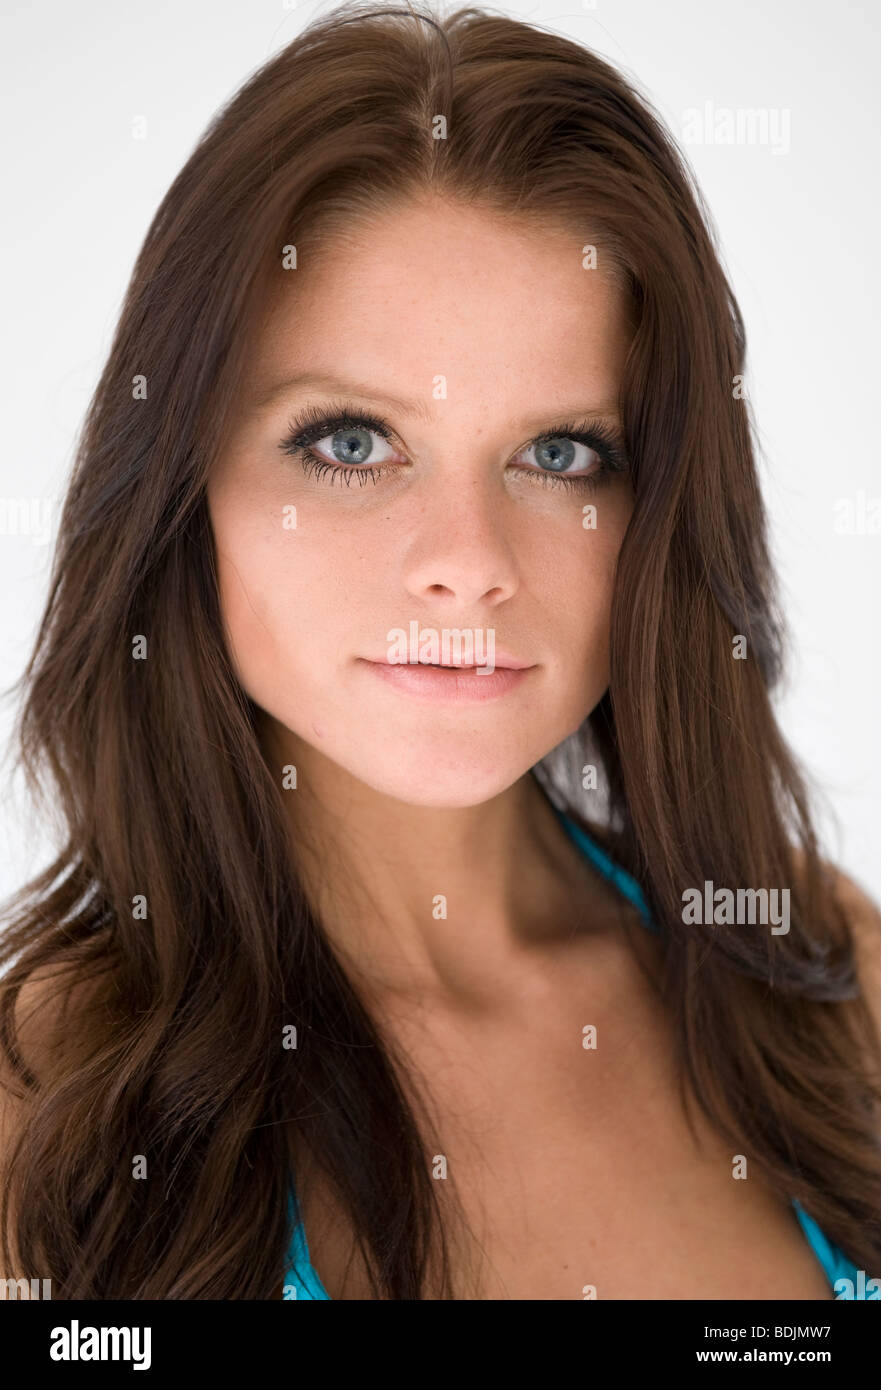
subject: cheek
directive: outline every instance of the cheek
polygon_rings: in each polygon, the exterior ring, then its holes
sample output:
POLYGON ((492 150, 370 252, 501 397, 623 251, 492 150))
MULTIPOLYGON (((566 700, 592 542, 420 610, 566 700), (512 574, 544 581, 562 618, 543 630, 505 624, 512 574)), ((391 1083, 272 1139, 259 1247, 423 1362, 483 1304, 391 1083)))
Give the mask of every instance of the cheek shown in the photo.
POLYGON ((297 536, 285 530, 282 507, 256 506, 244 489, 228 486, 209 493, 209 508, 215 543, 219 600, 228 649, 241 684, 254 697, 254 686, 262 684, 265 671, 276 659, 286 614, 290 613, 297 590, 292 574, 290 544, 297 536))
POLYGON ((627 487, 615 485, 590 499, 596 509, 586 517, 596 525, 580 527, 577 537, 555 546, 552 561, 554 600, 546 588, 546 611, 554 616, 546 629, 549 644, 558 662, 556 680, 562 724, 566 732, 577 729, 604 695, 610 680, 610 625, 618 559, 632 509, 632 497, 627 487))
POLYGON ((557 550, 558 571, 567 595, 568 649, 574 656, 579 653, 593 664, 601 656, 607 660, 611 612, 619 553, 632 509, 632 500, 626 490, 605 493, 595 504, 595 513, 588 513, 587 519, 591 524, 582 528, 576 545, 557 550))
POLYGON ((232 491, 216 497, 210 509, 216 547, 219 599, 228 648, 240 684, 259 704, 271 699, 275 691, 307 689, 312 671, 317 679, 323 664, 336 648, 336 615, 350 607, 352 554, 350 541, 327 528, 311 536, 299 512, 294 525, 282 502, 259 506, 232 491))

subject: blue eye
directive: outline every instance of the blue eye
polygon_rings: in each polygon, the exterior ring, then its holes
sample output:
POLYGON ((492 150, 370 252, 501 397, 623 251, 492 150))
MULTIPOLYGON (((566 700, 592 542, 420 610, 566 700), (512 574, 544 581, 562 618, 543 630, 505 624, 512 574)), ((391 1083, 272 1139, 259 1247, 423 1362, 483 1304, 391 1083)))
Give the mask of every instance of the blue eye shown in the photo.
POLYGON ((523 451, 521 456, 532 454, 531 462, 552 481, 585 482, 616 466, 614 442, 603 438, 595 431, 572 431, 568 433, 560 433, 534 441, 523 451), (594 455, 592 468, 590 454, 594 455))
POLYGON ((375 433, 388 446, 390 432, 384 421, 358 410, 344 409, 330 416, 315 407, 307 407, 291 424, 289 433, 280 446, 283 452, 299 459, 305 472, 320 478, 329 474, 331 483, 338 475, 350 486, 353 477, 357 477, 362 486, 368 480, 375 483, 386 471, 391 471, 386 457, 377 457, 377 451, 369 437, 375 433), (324 443, 331 440, 330 448, 338 462, 315 453, 311 446, 324 443))
MULTIPOLYGON (((394 473, 401 465, 390 461, 394 456, 390 442, 391 430, 384 420, 359 410, 345 407, 330 416, 316 407, 307 407, 302 414, 291 422, 290 431, 279 447, 283 452, 299 460, 306 474, 319 478, 328 477, 332 484, 337 477, 349 487, 355 477, 362 486, 368 480, 375 484, 385 473, 394 473), (314 452, 312 445, 325 446, 333 458, 314 452), (371 440, 372 433, 382 441, 378 449, 371 440)), ((535 438, 516 457, 535 454, 528 466, 512 465, 518 473, 537 479, 541 485, 592 488, 609 475, 627 468, 623 438, 603 421, 562 425, 535 438), (590 452, 596 456, 594 466, 589 472, 583 471, 590 467, 590 452)))
POLYGON ((579 446, 569 437, 561 437, 529 446, 533 450, 540 450, 541 458, 534 460, 542 467, 547 466, 552 471, 562 471, 569 468, 575 458, 576 447, 588 447, 583 444, 579 446))
MULTIPOLYGON (((309 442, 315 447, 326 446, 327 451, 332 453, 337 462, 344 467, 353 466, 359 467, 369 463, 374 466, 386 464, 393 455, 385 436, 380 436, 382 441, 378 451, 370 436, 379 432, 361 423, 338 428, 324 436, 309 442), (384 445, 386 453, 382 454, 384 445)), ((333 466, 333 458, 324 460, 333 466)))

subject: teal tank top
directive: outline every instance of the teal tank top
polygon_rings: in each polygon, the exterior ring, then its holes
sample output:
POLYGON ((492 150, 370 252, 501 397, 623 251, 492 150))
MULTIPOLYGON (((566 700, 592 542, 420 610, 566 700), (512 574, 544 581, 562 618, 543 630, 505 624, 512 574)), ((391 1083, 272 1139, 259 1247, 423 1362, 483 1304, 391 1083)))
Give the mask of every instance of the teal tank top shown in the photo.
MULTIPOLYGON (((811 1249, 820 1263, 838 1299, 852 1299, 858 1296, 881 1300, 881 1290, 866 1295, 867 1277, 861 1279, 854 1263, 826 1238, 819 1226, 798 1201, 793 1200, 794 1210, 811 1249)), ((288 1204, 288 1224, 292 1234, 287 1254, 283 1298, 302 1300, 331 1300, 311 1262, 304 1225, 299 1217, 294 1190, 291 1186, 288 1204)), ((639 884, 627 871, 613 861, 602 847, 593 841, 580 826, 558 808, 554 807, 559 819, 571 839, 598 871, 618 889, 620 893, 636 907, 648 930, 657 931, 639 884)))

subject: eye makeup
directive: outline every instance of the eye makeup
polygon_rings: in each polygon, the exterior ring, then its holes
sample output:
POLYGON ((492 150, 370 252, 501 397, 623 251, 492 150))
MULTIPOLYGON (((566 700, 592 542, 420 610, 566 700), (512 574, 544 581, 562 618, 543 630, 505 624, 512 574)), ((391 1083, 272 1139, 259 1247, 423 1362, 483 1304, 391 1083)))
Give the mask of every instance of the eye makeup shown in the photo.
MULTIPOLYGON (((376 484, 383 476, 399 472, 404 465, 400 463, 335 463, 314 452, 310 446, 339 431, 353 429, 370 430, 391 445, 394 432, 384 419, 349 403, 335 404, 330 407, 309 405, 291 419, 286 436, 279 445, 281 452, 299 461, 307 476, 327 479, 332 485, 337 477, 349 487, 354 476, 362 487, 368 480, 376 484)), ((561 423, 533 437, 518 453, 562 440, 584 445, 596 454, 598 463, 591 473, 570 474, 528 465, 514 465, 517 471, 537 480, 540 486, 556 486, 592 490, 612 475, 627 470, 626 448, 621 434, 606 422, 594 420, 561 423)))

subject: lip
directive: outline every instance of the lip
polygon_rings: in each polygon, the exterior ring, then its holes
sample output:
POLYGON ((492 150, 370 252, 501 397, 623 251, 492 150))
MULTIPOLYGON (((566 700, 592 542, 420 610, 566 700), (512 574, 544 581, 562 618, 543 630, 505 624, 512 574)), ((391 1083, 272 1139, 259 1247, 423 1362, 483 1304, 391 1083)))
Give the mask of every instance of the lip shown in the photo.
POLYGON ((422 663, 390 663, 385 656, 380 659, 358 658, 358 664, 401 693, 426 702, 467 703, 480 702, 499 698, 514 691, 528 680, 536 666, 522 663, 508 665, 514 658, 500 656, 493 662, 495 669, 489 673, 479 674, 479 669, 473 665, 455 665, 445 666, 422 663))
MULTIPOLYGON (((406 666, 418 666, 424 669, 447 669, 476 670, 485 663, 445 663, 441 664, 419 663, 405 663, 391 662, 387 655, 381 655, 374 658, 366 657, 358 659, 375 665, 406 666)), ((502 650, 496 650, 493 654, 493 667, 514 670, 521 670, 532 669, 533 664, 522 660, 502 650)))

